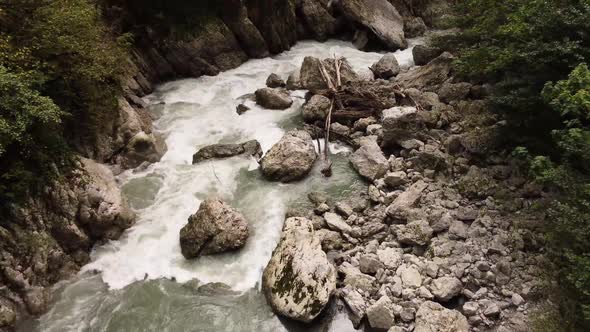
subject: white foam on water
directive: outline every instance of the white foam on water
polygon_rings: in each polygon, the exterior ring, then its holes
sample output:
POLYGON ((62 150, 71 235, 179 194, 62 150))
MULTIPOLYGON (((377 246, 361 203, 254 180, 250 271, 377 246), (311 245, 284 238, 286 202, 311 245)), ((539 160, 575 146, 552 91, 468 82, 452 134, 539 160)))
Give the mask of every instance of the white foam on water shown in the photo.
MULTIPOLYGON (((92 261, 81 272, 98 270, 111 289, 120 289, 138 280, 163 278, 174 278, 181 283, 195 278, 205 282, 223 282, 240 291, 254 287, 260 280, 262 271, 279 239, 288 200, 292 198, 292 185, 266 183, 257 175, 257 162, 238 157, 191 166, 192 156, 199 148, 216 143, 237 143, 252 139, 259 140, 265 152, 285 134, 280 124, 297 116, 303 101, 304 91, 294 92, 295 104, 287 111, 275 111, 262 109, 250 101, 245 103, 253 109, 239 117, 234 108, 243 101, 241 97, 263 87, 269 74, 275 73, 284 78, 300 66, 305 56, 328 57, 335 55, 346 57, 356 70, 367 69, 384 54, 357 51, 350 43, 338 41, 322 43, 306 41, 299 43, 289 51, 275 57, 249 61, 237 68, 215 76, 181 80, 164 84, 152 95, 145 99, 151 103, 165 102, 163 115, 154 126, 167 137, 168 151, 161 161, 138 173, 126 172, 119 178, 124 182, 156 174, 163 182, 153 204, 138 211, 138 222, 118 241, 114 241, 96 249, 92 254, 92 261), (181 254, 179 244, 179 232, 204 198, 214 193, 233 203, 246 215, 252 230, 246 247, 237 252, 186 261, 181 254)), ((395 53, 402 67, 412 66, 411 48, 395 53)), ((342 147, 332 146, 333 151, 341 151, 342 147)))

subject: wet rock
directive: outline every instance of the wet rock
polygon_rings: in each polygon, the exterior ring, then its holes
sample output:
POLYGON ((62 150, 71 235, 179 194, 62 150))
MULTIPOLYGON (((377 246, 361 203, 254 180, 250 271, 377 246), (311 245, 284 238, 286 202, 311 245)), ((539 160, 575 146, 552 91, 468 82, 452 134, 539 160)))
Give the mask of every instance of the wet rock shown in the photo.
POLYGON ((379 300, 369 307, 366 312, 369 323, 373 328, 377 329, 386 330, 392 327, 395 323, 395 317, 393 307, 393 303, 388 296, 382 296, 379 300))
POLYGON ((388 79, 397 75, 400 71, 400 67, 395 55, 390 53, 384 56, 370 68, 373 73, 375 78, 388 79))
POLYGON ((402 17, 393 5, 386 0, 340 0, 337 4, 345 17, 352 21, 365 27, 381 41, 385 46, 391 50, 403 49, 407 47, 407 42, 404 35, 404 23, 402 17))
POLYGON ((8 327, 9 326, 13 326, 16 321, 17 317, 17 315, 13 307, 9 305, 4 303, 0 303, 0 328, 8 327))
MULTIPOLYGON (((302 88, 315 92, 320 90, 327 89, 328 87, 320 71, 320 64, 323 64, 325 69, 334 80, 336 76, 335 71, 335 61, 332 57, 324 60, 308 56, 304 58, 300 72, 300 81, 302 88)), ((349 82, 358 80, 358 76, 350 64, 346 59, 341 59, 341 70, 340 72, 342 85, 349 82)))
POLYGON ((429 243, 433 236, 433 231, 428 222, 421 220, 416 221, 412 221, 406 225, 400 225, 397 230, 396 233, 399 242, 403 244, 412 245, 424 246, 429 243))
POLYGON ((331 104, 330 99, 324 96, 320 95, 315 95, 303 106, 302 113, 303 117, 305 121, 309 122, 313 122, 319 120, 324 121, 329 111, 331 104))
POLYGON ((249 235, 249 227, 247 222, 243 215, 219 199, 215 198, 209 198, 202 202, 198 211, 189 218, 189 223, 180 230, 180 245, 183 256, 187 259, 197 258, 202 255, 206 255, 215 254, 238 249, 244 246, 249 235))
POLYGON ((296 130, 286 133, 280 141, 273 146, 261 160, 261 172, 268 178, 272 180, 284 182, 290 182, 302 179, 310 172, 317 157, 311 136, 305 131, 296 130))
POLYGON ((257 160, 261 158, 263 153, 259 141, 253 140, 239 144, 215 144, 203 148, 193 155, 193 165, 203 161, 211 159, 220 159, 241 155, 254 156, 257 160))
POLYGON ((268 303, 277 314, 296 320, 309 323, 322 312, 336 288, 336 273, 333 267, 322 250, 320 240, 314 236, 311 220, 303 218, 290 218, 285 221, 280 242, 274 251, 271 259, 264 271, 262 284, 268 303))
POLYGON ((337 21, 329 12, 322 1, 312 0, 302 0, 300 10, 302 14, 302 18, 305 25, 312 33, 316 40, 321 41, 327 40, 327 38, 335 33, 337 25, 337 21))
POLYGON ((240 115, 241 115, 245 113, 251 109, 247 106, 243 104, 239 104, 236 108, 236 112, 240 115))
POLYGON ((284 80, 280 78, 277 74, 272 73, 272 74, 269 75, 266 81, 266 86, 270 88, 281 88, 286 86, 286 84, 284 80))
POLYGON ((378 145, 373 141, 365 140, 362 145, 351 157, 351 162, 354 169, 362 176, 372 181, 382 177, 385 175, 389 168, 389 163, 378 145))
POLYGON ((440 332, 469 332, 469 325, 466 318, 459 312, 455 310, 450 310, 445 308, 439 304, 434 302, 427 301, 421 304, 416 315, 416 324, 414 332, 431 332, 435 331, 440 332))
POLYGON ((425 23, 422 18, 418 17, 412 17, 405 20, 404 30, 406 39, 407 38, 415 38, 424 35, 427 30, 427 27, 425 23))
POLYGON ((270 109, 274 109, 281 110, 289 108, 293 103, 292 99, 287 92, 281 90, 269 88, 263 88, 255 91, 256 99, 256 103, 261 106, 270 109))
POLYGON ((86 185, 80 191, 78 216, 80 224, 85 227, 88 233, 94 237, 105 237, 109 239, 117 239, 123 230, 129 228, 135 221, 135 215, 124 198, 117 184, 114 176, 111 170, 104 165, 99 164, 89 159, 81 159, 84 171, 88 177, 85 180, 86 185))
POLYGON ((48 292, 42 287, 32 287, 26 291, 25 295, 23 299, 26 305, 28 312, 33 315, 40 315, 44 313, 49 309, 49 305, 50 297, 48 292))
POLYGON ((167 148, 163 138, 159 135, 154 133, 149 134, 143 131, 141 131, 131 138, 121 153, 115 157, 115 162, 125 168, 135 168, 145 162, 152 163, 158 162, 166 152, 167 148))
POLYGON ((427 64, 434 59, 440 55, 443 51, 440 49, 435 47, 424 45, 416 45, 412 50, 413 55, 415 64, 419 66, 422 66, 427 64))
POLYGON ((434 280, 432 284, 430 289, 432 293, 438 301, 445 302, 450 300, 461 293, 463 286, 460 280, 454 277, 442 277, 434 280))
POLYGON ((300 70, 295 71, 289 75, 287 80, 286 85, 287 90, 298 90, 302 89, 300 78, 300 70))

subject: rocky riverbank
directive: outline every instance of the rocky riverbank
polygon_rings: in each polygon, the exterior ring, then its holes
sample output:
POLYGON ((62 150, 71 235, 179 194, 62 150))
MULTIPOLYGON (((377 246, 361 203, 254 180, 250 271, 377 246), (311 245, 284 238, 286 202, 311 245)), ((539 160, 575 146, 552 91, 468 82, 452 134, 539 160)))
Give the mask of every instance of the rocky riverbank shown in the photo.
MULTIPOLYGON (((309 198, 316 207, 310 211, 290 211, 282 238, 265 273, 264 287, 270 304, 278 314, 307 322, 317 316, 328 302, 324 293, 331 292, 340 309, 346 311, 355 326, 393 331, 529 331, 529 319, 542 288, 539 266, 544 259, 536 229, 543 217, 525 212, 532 204, 542 204, 544 197, 540 187, 527 181, 520 173, 518 163, 501 150, 503 121, 484 110, 483 101, 487 87, 458 81, 454 78, 451 64, 455 57, 427 46, 414 48, 414 55, 425 65, 400 72, 394 61, 386 57, 372 68, 382 68, 378 73, 393 73, 389 80, 352 80, 341 87, 336 95, 345 108, 329 111, 331 93, 322 86, 309 95, 302 114, 308 122, 305 128, 315 137, 323 135, 324 120, 330 113, 334 121, 330 128, 331 136, 357 149, 350 155, 351 166, 368 182, 366 191, 347 200, 335 201, 321 192, 310 193, 309 198), (314 245, 303 245, 318 240, 324 253, 312 255, 314 245), (336 288, 327 276, 334 267, 337 271, 336 288), (306 229, 306 235, 293 235, 294 224, 306 229), (300 261, 305 254, 318 259, 300 261)), ((318 59, 306 59, 301 70, 302 77, 307 62, 318 63, 318 59)))

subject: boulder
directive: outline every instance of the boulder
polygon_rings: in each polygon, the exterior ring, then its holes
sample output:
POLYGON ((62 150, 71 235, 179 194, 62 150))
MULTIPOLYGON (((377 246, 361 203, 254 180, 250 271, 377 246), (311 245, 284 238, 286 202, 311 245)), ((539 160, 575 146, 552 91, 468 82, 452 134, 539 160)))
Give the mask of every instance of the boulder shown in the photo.
POLYGON ((268 109, 276 109, 280 110, 289 108, 293 103, 292 99, 287 92, 281 90, 269 88, 262 88, 255 92, 257 104, 268 109))
POLYGON ((330 99, 322 95, 314 95, 303 107, 302 111, 302 115, 305 121, 309 122, 313 122, 319 120, 324 121, 329 111, 331 104, 330 99))
POLYGON ((418 112, 415 107, 394 107, 389 109, 384 110, 382 114, 382 121, 383 139, 382 146, 387 147, 397 147, 404 141, 414 138, 416 134, 423 126, 419 119, 418 112))
POLYGON ((418 181, 409 188, 404 192, 397 197, 388 207, 386 212, 389 217, 396 218, 406 210, 413 207, 417 203, 421 197, 423 191, 429 186, 423 181, 418 181))
POLYGON ((412 38, 419 37, 425 34, 426 30, 427 32, 427 27, 425 23, 422 18, 418 17, 412 17, 405 19, 404 29, 405 37, 408 38, 412 38))
POLYGON ((412 69, 397 76, 395 82, 404 88, 416 88, 420 90, 432 91, 435 90, 448 79, 452 69, 452 63, 455 59, 453 55, 447 52, 445 52, 430 62, 426 65, 412 69))
POLYGON ((416 45, 412 50, 415 65, 422 66, 427 64, 434 59, 440 55, 443 51, 438 48, 426 45, 416 45))
POLYGON ((167 151, 167 147, 164 140, 160 135, 153 133, 149 134, 143 131, 141 131, 131 138, 120 154, 116 156, 115 161, 118 164, 127 169, 131 168, 135 168, 145 162, 152 163, 158 162, 167 151))
POLYGON ((407 42, 404 35, 404 22, 402 17, 393 5, 386 0, 342 0, 337 3, 342 13, 347 19, 367 28, 369 30, 382 42, 384 46, 391 50, 403 49, 407 47, 407 42))
POLYGON ((335 231, 348 234, 352 233, 352 227, 346 223, 343 219, 343 218, 336 214, 334 213, 328 212, 324 214, 324 218, 329 228, 335 231))
POLYGON ((438 303, 427 301, 421 304, 416 315, 416 324, 414 332, 469 332, 469 325, 467 319, 459 311, 447 309, 438 303))
POLYGON ((223 11, 222 19, 227 26, 228 26, 235 36, 241 47, 247 53, 249 57, 256 58, 262 58, 269 55, 268 47, 262 35, 248 16, 248 12, 246 6, 240 3, 239 8, 223 11))
POLYGON ((458 101, 466 99, 470 92, 472 87, 472 84, 466 82, 456 83, 445 82, 440 88, 438 93, 440 98, 443 102, 448 103, 452 101, 458 101))
POLYGON ((324 2, 316 0, 302 0, 301 3, 300 10, 303 21, 306 27, 313 35, 316 40, 321 41, 325 41, 329 37, 335 33, 337 25, 337 20, 329 13, 328 9, 324 6, 324 2))
POLYGON ((243 215, 219 199, 215 198, 209 198, 202 202, 198 211, 189 218, 188 224, 181 229, 180 234, 180 245, 183 256, 187 259, 197 258, 202 255, 207 255, 220 253, 235 250, 244 246, 249 235, 249 227, 247 222, 243 215))
POLYGON ((336 288, 336 270, 328 260, 326 255, 322 250, 320 240, 314 236, 312 221, 304 218, 295 217, 287 219, 284 225, 280 242, 274 251, 271 259, 264 271, 263 275, 262 286, 269 304, 276 313, 292 319, 308 323, 318 316, 329 301, 336 288))
POLYGON ((349 317, 355 326, 357 326, 365 316, 367 308, 367 305, 362 295, 356 290, 350 287, 346 287, 341 290, 341 297, 344 302, 349 310, 349 317))
POLYGON ((263 152, 260 144, 257 140, 253 140, 239 144, 216 144, 204 147, 193 155, 193 165, 203 161, 211 159, 218 159, 231 157, 241 155, 254 156, 258 161, 262 156, 263 152))
POLYGON ((275 181, 288 182, 299 180, 306 176, 310 172, 317 157, 311 136, 305 131, 295 130, 286 133, 280 141, 274 145, 266 155, 261 159, 261 172, 268 178, 275 181))
POLYGON ((302 89, 301 83, 300 80, 300 70, 295 71, 289 75, 287 80, 286 85, 287 90, 298 90, 302 89))
POLYGON ((241 115, 245 113, 250 110, 250 108, 244 104, 239 104, 236 108, 236 113, 237 111, 238 115, 241 115))
POLYGON ((381 297, 381 298, 368 308, 366 312, 369 323, 372 328, 383 330, 387 330, 395 324, 394 305, 390 298, 386 295, 381 297))
MULTIPOLYGON (((308 56, 304 58, 300 72, 300 79, 301 87, 314 92, 328 88, 328 87, 320 71, 320 64, 322 64, 334 81, 336 77, 335 70, 335 60, 332 58, 321 60, 314 57, 308 56)), ((343 58, 342 60, 340 73, 341 75, 341 83, 345 84, 349 82, 358 80, 359 79, 357 74, 347 60, 343 58)))
POLYGON ((350 160, 354 169, 362 176, 372 181, 383 177, 389 169, 389 163, 377 143, 371 140, 364 140, 360 148, 355 151, 350 160))
POLYGON ((371 70, 376 78, 386 79, 386 80, 399 74, 400 70, 399 64, 394 54, 385 54, 379 61, 372 65, 371 70))
POLYGON ((432 284, 430 289, 432 293, 435 297, 437 301, 446 302, 450 300, 461 293, 463 286, 460 280, 455 277, 442 277, 434 280, 432 284))
POLYGON ((272 88, 281 88, 286 86, 286 84, 284 80, 280 78, 277 74, 271 73, 273 74, 270 74, 266 81, 266 83, 267 87, 272 88))

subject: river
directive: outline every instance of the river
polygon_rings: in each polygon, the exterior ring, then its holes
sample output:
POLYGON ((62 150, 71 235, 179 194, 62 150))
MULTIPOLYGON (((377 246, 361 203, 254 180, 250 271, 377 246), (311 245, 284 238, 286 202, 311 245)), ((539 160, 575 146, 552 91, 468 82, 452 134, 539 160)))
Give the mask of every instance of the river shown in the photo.
MULTIPOLYGON (((279 238, 285 213, 289 207, 307 205, 307 192, 326 191, 335 201, 367 187, 348 164, 349 148, 338 144, 330 145, 334 155, 333 177, 326 179, 320 173, 318 167, 303 181, 291 184, 270 183, 261 177, 256 160, 239 157, 191 165, 192 156, 199 148, 216 143, 236 143, 257 139, 265 152, 288 130, 302 124, 300 109, 304 101, 305 90, 292 92, 295 102, 290 109, 283 111, 266 110, 257 106, 245 96, 264 86, 268 74, 275 73, 284 78, 300 66, 305 56, 328 57, 335 55, 346 57, 357 71, 365 71, 384 54, 357 51, 350 43, 339 41, 319 42, 303 41, 282 54, 264 59, 250 60, 239 67, 216 76, 182 80, 166 83, 145 99, 158 117, 154 127, 165 136, 169 150, 160 162, 140 171, 128 171, 118 176, 124 193, 138 215, 138 221, 121 239, 96 248, 91 255, 91 261, 75 278, 56 285, 54 307, 46 314, 21 326, 20 331, 226 331, 307 331, 311 329, 284 321, 273 315, 262 296, 259 285, 262 273, 279 238), (179 231, 198 208, 201 201, 209 195, 218 195, 243 213, 250 223, 251 234, 246 246, 238 252, 205 257, 192 261, 185 260, 180 252, 179 231), (236 112, 235 107, 243 101, 252 109, 240 117, 236 112), (228 286, 211 285, 197 289, 195 279, 202 283, 222 283, 228 286)), ((354 330, 344 314, 337 314, 334 319, 325 319, 311 330, 345 332, 354 330)), ((410 48, 395 54, 403 68, 413 64, 410 48)))

